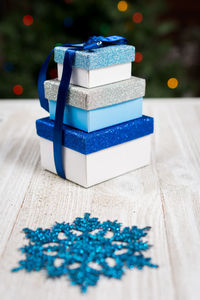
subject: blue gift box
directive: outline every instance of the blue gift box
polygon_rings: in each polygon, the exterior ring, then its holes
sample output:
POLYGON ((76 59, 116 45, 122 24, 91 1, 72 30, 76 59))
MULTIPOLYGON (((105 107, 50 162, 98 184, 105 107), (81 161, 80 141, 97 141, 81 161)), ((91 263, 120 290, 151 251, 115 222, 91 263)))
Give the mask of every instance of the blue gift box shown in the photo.
MULTIPOLYGON (((137 77, 131 77, 130 79, 96 88, 90 89, 70 85, 65 107, 63 120, 64 124, 89 132, 97 130, 120 123, 128 121, 142 116, 142 102, 145 91, 145 80, 137 77)), ((49 98, 49 106, 50 118, 55 120, 56 102, 59 85, 59 80, 47 80, 45 83, 45 95, 48 100, 49 98)))
MULTIPOLYGON (((153 133, 153 117, 143 116, 140 118, 136 119, 103 129, 89 133, 70 127, 66 125, 63 125, 63 146, 84 154, 89 154, 95 152, 117 145, 136 139, 140 138, 153 133)), ((48 118, 43 118, 36 121, 37 134, 41 137, 48 140, 53 141, 54 122, 48 118)))
MULTIPOLYGON (((113 46, 109 46, 95 49, 88 51, 76 51, 75 56, 74 64, 73 65, 74 67, 89 70, 101 68, 106 67, 117 64, 121 64, 129 62, 133 62, 135 58, 135 47, 130 45, 111 45, 113 46)), ((54 48, 54 59, 56 63, 63 64, 65 52, 68 48, 69 47, 63 47, 59 46, 54 48)))
MULTIPOLYGON (((85 110, 74 106, 68 105, 65 106, 63 122, 65 124, 82 130, 86 132, 90 132, 94 131, 111 126, 134 119, 138 118, 142 116, 142 108, 143 98, 138 98, 131 100, 117 104, 99 108, 100 109, 89 110, 85 110)), ((50 119, 55 120, 56 105, 57 101, 49 101, 49 105, 50 119)))

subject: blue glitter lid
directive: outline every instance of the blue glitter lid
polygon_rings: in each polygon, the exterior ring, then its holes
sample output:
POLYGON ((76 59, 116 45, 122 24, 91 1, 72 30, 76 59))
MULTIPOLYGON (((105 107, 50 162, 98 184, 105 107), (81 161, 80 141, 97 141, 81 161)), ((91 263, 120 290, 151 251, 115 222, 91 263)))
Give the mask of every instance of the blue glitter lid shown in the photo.
MULTIPOLYGON (((135 57, 135 47, 130 45, 111 45, 113 46, 104 47, 96 49, 94 49, 91 51, 76 51, 74 65, 75 67, 84 69, 88 70, 101 68, 110 66, 112 65, 126 63, 134 61, 135 57)), ((69 47, 63 47, 59 46, 54 48, 54 59, 56 63, 63 64, 65 52, 68 48, 69 47)))
MULTIPOLYGON (((140 118, 136 119, 113 126, 99 130, 89 133, 84 132, 80 130, 64 125, 63 126, 63 144, 64 146, 79 152, 83 154, 89 154, 95 152, 126 142, 145 136, 149 134, 153 133, 153 117, 143 116, 140 118)), ((36 121, 36 125, 37 133, 40 137, 53 141, 53 134, 54 122, 47 117, 36 121)))

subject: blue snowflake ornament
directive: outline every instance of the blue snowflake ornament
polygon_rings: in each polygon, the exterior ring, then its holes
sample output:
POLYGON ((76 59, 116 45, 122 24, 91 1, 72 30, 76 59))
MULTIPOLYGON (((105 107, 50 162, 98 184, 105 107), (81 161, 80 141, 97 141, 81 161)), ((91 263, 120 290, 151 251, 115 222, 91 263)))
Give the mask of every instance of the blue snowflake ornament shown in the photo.
POLYGON ((150 245, 142 240, 147 234, 150 227, 140 228, 134 226, 130 228, 129 227, 121 228, 121 224, 116 221, 112 222, 111 221, 101 222, 96 218, 91 218, 89 213, 85 213, 84 218, 76 218, 72 224, 66 223, 56 223, 52 228, 48 229, 37 228, 35 231, 27 228, 23 229, 28 240, 29 244, 19 249, 25 256, 25 260, 19 261, 19 267, 12 269, 13 272, 25 269, 27 272, 45 270, 50 278, 65 276, 68 277, 73 285, 79 285, 82 292, 86 292, 88 287, 96 285, 101 275, 111 278, 115 278, 120 279, 125 271, 125 267, 142 269, 145 266, 157 268, 157 265, 151 263, 151 258, 145 257, 142 253, 149 249, 150 245))

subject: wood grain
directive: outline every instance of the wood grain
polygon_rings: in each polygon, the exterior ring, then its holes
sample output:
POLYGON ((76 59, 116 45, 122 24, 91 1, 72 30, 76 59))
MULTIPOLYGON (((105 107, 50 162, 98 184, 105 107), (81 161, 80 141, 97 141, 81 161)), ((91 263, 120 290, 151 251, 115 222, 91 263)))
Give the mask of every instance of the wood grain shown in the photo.
POLYGON ((200 271, 200 140, 200 100, 187 99, 183 100, 144 100, 144 113, 155 117, 155 134, 152 140, 153 151, 152 156, 152 164, 149 166, 87 189, 62 179, 40 168, 39 145, 35 130, 35 120, 45 115, 37 101, 0 101, 0 107, 0 282, 0 294, 3 300, 12 300, 16 299, 25 300, 85 299, 92 300, 113 299, 164 300, 173 299, 188 300, 199 299, 200 287, 199 283, 200 271), (86 211, 103 220, 113 220, 117 219, 125 225, 153 226, 148 238, 150 243, 154 245, 148 253, 160 267, 156 270, 152 269, 136 270, 128 270, 121 281, 104 279, 100 280, 98 286, 90 289, 86 295, 81 295, 78 288, 71 286, 66 279, 46 279, 45 274, 41 272, 28 274, 22 271, 14 274, 10 272, 11 268, 17 265, 17 261, 23 257, 17 249, 26 242, 21 231, 24 227, 36 228, 40 226, 47 227, 58 221, 71 221, 78 216, 82 216, 86 211))

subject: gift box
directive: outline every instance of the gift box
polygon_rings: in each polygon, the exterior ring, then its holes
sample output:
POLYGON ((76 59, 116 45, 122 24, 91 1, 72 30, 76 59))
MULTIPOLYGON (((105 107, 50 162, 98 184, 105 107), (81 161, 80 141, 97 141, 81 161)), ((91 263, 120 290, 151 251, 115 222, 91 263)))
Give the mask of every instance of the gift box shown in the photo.
MULTIPOLYGON (((151 141, 150 137, 153 132, 153 118, 145 116, 139 118, 103 129, 89 133, 64 125, 63 126, 63 162, 66 178, 84 187, 88 187, 117 176, 146 165, 150 163, 151 153, 151 141)), ((40 136, 41 162, 43 167, 51 172, 56 173, 56 169, 54 163, 53 145, 54 123, 50 118, 44 118, 36 121, 37 134, 40 136)))
MULTIPOLYGON (((135 47, 128 45, 114 45, 105 47, 89 50, 91 51, 76 51, 73 65, 73 69, 70 83, 72 84, 88 88, 90 88, 115 82, 127 79, 131 77, 131 62, 133 62, 135 58, 135 47)), ((54 48, 54 59, 57 64, 58 72, 58 79, 61 80, 62 73, 63 69, 63 64, 65 52, 69 47, 61 47, 59 46, 54 48)))
MULTIPOLYGON (((137 77, 131 77, 130 79, 115 83, 99 87, 88 89, 81 87, 70 85, 64 113, 63 123, 88 132, 90 132, 97 130, 134 119, 138 118, 142 116, 142 101, 145 94, 145 80, 137 77)), ((56 103, 59 85, 60 84, 59 80, 48 80, 44 82, 45 92, 45 96, 49 101, 50 119, 55 120, 56 103)))
POLYGON ((38 81, 38 89, 41 106, 50 113, 50 117, 42 119, 36 121, 37 133, 40 137, 41 163, 44 168, 84 187, 88 187, 149 164, 151 159, 151 136, 153 132, 153 118, 142 115, 142 104, 145 93, 145 80, 137 77, 131 77, 131 64, 135 57, 135 47, 127 45, 127 39, 119 36, 101 37, 92 36, 87 42, 78 45, 70 44, 55 48, 47 57, 41 68, 38 81), (58 71, 58 79, 46 80, 47 69, 50 57, 53 52, 58 71), (64 77, 62 75, 64 66, 64 77))

